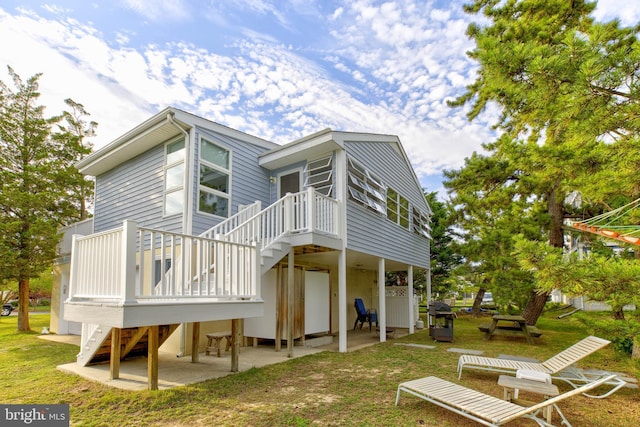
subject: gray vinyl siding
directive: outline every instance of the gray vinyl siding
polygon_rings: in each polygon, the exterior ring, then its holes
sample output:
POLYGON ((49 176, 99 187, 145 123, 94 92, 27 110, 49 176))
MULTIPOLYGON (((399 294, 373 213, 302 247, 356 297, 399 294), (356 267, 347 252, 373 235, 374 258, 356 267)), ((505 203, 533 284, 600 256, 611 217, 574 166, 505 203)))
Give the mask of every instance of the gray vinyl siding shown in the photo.
POLYGON ((408 199, 410 203, 424 211, 428 210, 423 191, 417 184, 410 165, 405 160, 401 154, 394 148, 394 144, 379 142, 345 142, 347 154, 356 159, 364 166, 373 172, 387 187, 391 187, 408 199))
MULTIPOLYGON (((416 234, 412 231, 390 221, 385 216, 359 204, 347 197, 347 247, 353 250, 425 268, 429 267, 430 241, 416 234)), ((361 142, 347 141, 345 147, 348 155, 352 157, 378 177, 386 187, 390 187, 409 200, 410 204, 425 212, 429 210, 422 190, 417 183, 410 165, 406 162, 404 157, 395 149, 393 143, 381 142, 361 142)))
POLYGON ((94 232, 98 232, 121 226, 125 219, 136 221, 138 225, 170 231, 181 232, 182 215, 163 218, 163 196, 164 180, 163 173, 164 151, 164 143, 159 145, 101 175, 96 178, 95 205, 94 232))
POLYGON ((347 204, 347 248, 356 251, 387 259, 396 261, 423 268, 429 268, 430 248, 430 241, 393 223, 374 211, 348 199, 347 204))
POLYGON ((195 162, 193 177, 194 181, 193 192, 193 208, 192 233, 196 235, 202 233, 223 220, 224 219, 210 215, 198 213, 199 155, 200 143, 200 136, 231 151, 230 208, 230 216, 236 213, 239 205, 245 205, 260 200, 264 209, 269 203, 270 186, 269 177, 269 172, 264 168, 258 165, 258 155, 267 150, 257 145, 221 134, 202 128, 196 128, 196 143, 194 148, 195 162))

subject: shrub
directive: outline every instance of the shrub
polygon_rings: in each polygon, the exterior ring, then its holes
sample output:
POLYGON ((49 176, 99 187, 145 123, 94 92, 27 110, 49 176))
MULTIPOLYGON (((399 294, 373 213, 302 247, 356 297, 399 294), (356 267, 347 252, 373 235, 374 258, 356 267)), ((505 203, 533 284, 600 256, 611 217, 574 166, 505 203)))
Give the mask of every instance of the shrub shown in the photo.
POLYGON ((640 322, 632 319, 623 320, 607 319, 598 319, 585 316, 578 316, 578 319, 587 326, 588 333, 610 340, 616 349, 627 354, 632 354, 634 337, 640 336, 640 322))

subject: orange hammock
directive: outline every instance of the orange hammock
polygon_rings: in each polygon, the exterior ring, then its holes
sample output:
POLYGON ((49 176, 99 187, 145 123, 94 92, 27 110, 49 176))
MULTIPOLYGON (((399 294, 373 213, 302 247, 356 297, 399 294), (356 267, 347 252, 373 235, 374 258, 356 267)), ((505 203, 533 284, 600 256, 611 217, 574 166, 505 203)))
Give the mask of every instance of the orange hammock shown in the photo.
POLYGON ((640 246, 640 226, 636 225, 614 225, 614 223, 628 211, 637 207, 640 205, 640 198, 628 204, 611 211, 586 220, 578 221, 567 221, 566 226, 582 232, 587 232, 626 243, 640 246))

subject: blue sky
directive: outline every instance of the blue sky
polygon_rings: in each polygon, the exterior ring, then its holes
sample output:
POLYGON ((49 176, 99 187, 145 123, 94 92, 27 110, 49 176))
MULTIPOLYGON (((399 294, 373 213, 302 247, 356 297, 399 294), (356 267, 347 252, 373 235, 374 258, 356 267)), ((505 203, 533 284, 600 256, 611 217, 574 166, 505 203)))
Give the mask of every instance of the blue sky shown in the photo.
MULTIPOLYGON (((464 159, 493 137, 490 127, 497 111, 487 111, 478 121, 467 122, 464 109, 450 109, 445 102, 464 92, 464 87, 475 79, 476 66, 464 54, 473 47, 464 32, 472 17, 461 11, 465 0, 414 1, 332 0, 166 0, 52 1, 4 0, 0 6, 0 80, 10 82, 5 66, 9 65, 24 79, 40 72, 41 103, 47 107, 46 114, 58 114, 64 107, 63 100, 69 97, 83 104, 100 127, 93 143, 98 149, 167 106, 174 106, 217 122, 278 143, 285 143, 328 127, 337 130, 399 135, 423 186, 430 191, 442 191, 442 170, 461 167, 464 159)), ((627 26, 640 22, 640 3, 635 1, 601 0, 594 16, 601 21, 617 17, 627 26)))

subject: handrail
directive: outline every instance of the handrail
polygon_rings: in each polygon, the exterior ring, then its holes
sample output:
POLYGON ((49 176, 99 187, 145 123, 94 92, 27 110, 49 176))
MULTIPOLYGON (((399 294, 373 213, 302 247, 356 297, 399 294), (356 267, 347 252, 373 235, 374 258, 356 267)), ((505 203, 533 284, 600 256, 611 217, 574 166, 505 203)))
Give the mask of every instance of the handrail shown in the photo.
POLYGON ((260 262, 258 250, 263 250, 283 236, 309 232, 314 232, 337 236, 338 201, 317 192, 311 187, 304 191, 286 195, 269 207, 252 215, 259 207, 259 203, 251 205, 223 223, 198 236, 193 236, 137 226, 135 222, 125 221, 122 227, 88 236, 73 236, 70 282, 70 301, 113 301, 124 304, 147 300, 202 297, 209 298, 232 298, 251 299, 260 298, 259 280, 260 262), (233 229, 225 233, 218 233, 232 226, 233 229))
POLYGON ((257 242, 261 251, 285 235, 307 232, 319 232, 337 236, 337 201, 320 193, 316 192, 312 186, 306 190, 296 193, 289 193, 268 207, 248 219, 230 232, 221 237, 225 240, 240 243, 257 242))
POLYGON ((236 214, 217 224, 199 235, 202 237, 214 238, 219 235, 224 235, 246 222, 248 218, 253 217, 261 211, 261 201, 255 201, 254 203, 241 207, 236 214))
POLYGON ((257 251, 255 245, 212 239, 206 237, 186 235, 137 226, 134 222, 126 221, 123 227, 94 235, 86 236, 74 236, 70 282, 70 301, 90 300, 118 302, 124 304, 144 300, 187 298, 198 297, 228 299, 251 299, 260 298, 257 251))

